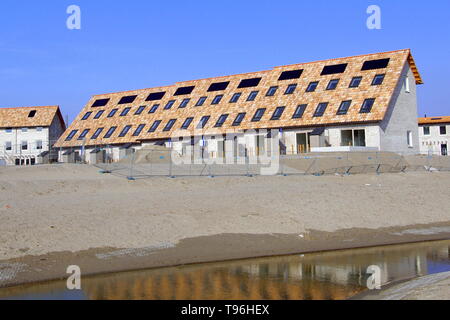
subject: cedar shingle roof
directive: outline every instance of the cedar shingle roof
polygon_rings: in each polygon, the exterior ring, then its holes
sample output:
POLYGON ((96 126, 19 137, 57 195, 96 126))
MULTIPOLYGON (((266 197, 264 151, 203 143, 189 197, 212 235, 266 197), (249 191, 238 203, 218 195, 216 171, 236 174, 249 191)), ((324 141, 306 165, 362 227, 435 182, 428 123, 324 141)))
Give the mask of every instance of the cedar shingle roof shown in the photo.
MULTIPOLYGON (((91 129, 86 138, 86 145, 116 144, 172 138, 175 131, 180 129, 186 118, 195 117, 189 129, 194 130, 202 116, 211 116, 203 134, 218 134, 233 131, 268 128, 312 127, 356 123, 378 122, 383 120, 404 67, 408 62, 415 76, 416 84, 423 83, 410 51, 410 49, 327 60, 276 67, 271 70, 181 82, 169 86, 97 95, 93 96, 58 142, 58 146, 79 146, 83 142, 77 139, 83 130, 91 129), (388 67, 362 71, 365 61, 389 59, 388 67), (300 78, 279 81, 281 73, 303 69, 300 78), (323 75, 324 67, 346 64, 345 72, 323 75), (343 100, 353 100, 347 115, 336 115, 338 108, 343 100), (375 103, 370 113, 359 113, 363 102, 369 98, 375 98, 375 103), (329 102, 325 115, 319 117, 314 116, 318 103, 329 102), (297 107, 302 104, 308 104, 302 119, 293 119, 293 115, 297 107), (242 87, 241 80, 261 78, 258 85, 254 87, 242 87), (286 107, 282 117, 275 121, 270 120, 276 108, 281 106, 286 107), (383 84, 379 86, 371 86, 374 75, 386 74, 383 84), (267 108, 260 122, 251 122, 255 113, 258 108, 267 108), (225 90, 210 92, 211 84, 229 82, 225 90), (349 88, 352 77, 362 76, 362 80, 359 88, 349 88), (145 101, 151 93, 166 92, 161 100, 145 101), (228 118, 221 128, 213 128, 222 114, 229 114, 228 118), (244 112, 246 116, 240 126, 236 127, 232 125, 237 115, 244 112), (329 80, 340 79, 336 90, 326 90, 329 80), (178 119, 172 130, 165 132, 163 129, 170 119, 178 119), (315 92, 305 92, 310 82, 320 81, 315 92), (161 120, 161 124, 155 132, 149 134, 148 130, 156 120, 161 120), (285 95, 286 88, 292 84, 298 85, 293 95, 285 95), (174 95, 181 88, 185 88, 188 92, 191 86, 195 87, 189 95, 174 95), (137 96, 132 103, 118 104, 121 99, 128 96, 137 96), (271 97, 265 96, 271 86, 279 86, 277 93, 271 97), (106 131, 112 126, 118 127, 109 139, 104 138, 106 131), (251 91, 260 91, 255 101, 246 101, 251 91), (134 131, 141 123, 146 125, 139 136, 133 136, 134 131), (242 93, 239 103, 229 103, 235 93, 242 93), (131 125, 132 129, 123 137, 118 136, 126 125, 131 125), (97 139, 90 139, 97 128, 105 128, 97 139), (223 95, 221 102, 216 105, 210 104, 216 95, 223 95), (104 106, 92 107, 95 101, 109 99, 104 106), (200 97, 208 97, 203 106, 195 106, 200 97), (65 141, 67 136, 74 130, 78 130, 72 141, 65 141), (187 98, 191 100, 186 108, 179 108, 182 101, 187 98), (170 110, 163 110, 165 105, 172 100, 176 101, 170 110), (156 113, 148 114, 150 108, 156 104, 160 105, 156 113), (121 112, 127 107, 132 108, 127 116, 120 116, 121 112), (115 116, 108 118, 109 112, 117 107, 118 111, 115 116), (140 115, 134 115, 140 106, 147 106, 140 115), (103 115, 97 119, 93 117, 103 109, 103 115), (88 112, 93 112, 86 121, 82 119, 88 112)), ((194 133, 184 129, 184 135, 202 135, 198 131, 194 133)))
POLYGON ((64 124, 59 107, 60 106, 36 106, 34 107, 28 107, 6 108, 0 108, 0 128, 10 128, 33 127, 46 127, 50 126, 55 116, 59 116, 63 124, 64 124))
POLYGON ((434 124, 443 124, 450 123, 450 116, 444 116, 440 117, 433 117, 419 118, 419 125, 434 124))

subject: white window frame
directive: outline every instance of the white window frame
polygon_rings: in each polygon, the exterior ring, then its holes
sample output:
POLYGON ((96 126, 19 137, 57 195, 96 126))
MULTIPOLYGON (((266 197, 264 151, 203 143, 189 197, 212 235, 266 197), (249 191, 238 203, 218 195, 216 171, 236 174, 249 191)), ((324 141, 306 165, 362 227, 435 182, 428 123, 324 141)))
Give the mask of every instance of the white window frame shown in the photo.
POLYGON ((405 91, 406 93, 410 93, 411 92, 410 87, 410 85, 409 76, 407 76, 406 75, 404 84, 405 86, 405 91))
POLYGON ((407 143, 409 148, 414 148, 413 137, 413 132, 409 130, 407 132, 407 143))

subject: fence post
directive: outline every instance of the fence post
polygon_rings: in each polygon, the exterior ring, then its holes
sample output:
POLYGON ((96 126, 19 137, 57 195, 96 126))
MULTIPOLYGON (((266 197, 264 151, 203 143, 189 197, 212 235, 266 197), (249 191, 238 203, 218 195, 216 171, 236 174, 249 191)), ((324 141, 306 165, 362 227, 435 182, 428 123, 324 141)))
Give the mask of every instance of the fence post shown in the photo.
POLYGON ((134 175, 133 169, 135 157, 135 153, 133 148, 132 151, 130 167, 130 172, 128 177, 126 178, 131 181, 132 181, 136 180, 133 175, 134 175))

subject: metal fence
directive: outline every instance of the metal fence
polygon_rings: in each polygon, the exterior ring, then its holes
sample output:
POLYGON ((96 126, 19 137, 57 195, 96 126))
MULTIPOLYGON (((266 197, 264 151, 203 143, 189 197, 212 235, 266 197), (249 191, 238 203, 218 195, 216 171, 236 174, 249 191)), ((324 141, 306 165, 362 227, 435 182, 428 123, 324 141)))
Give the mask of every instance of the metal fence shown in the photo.
POLYGON ((419 155, 384 152, 345 152, 325 154, 307 154, 258 157, 254 156, 234 156, 222 158, 195 158, 190 155, 182 154, 173 150, 162 148, 158 150, 138 150, 119 162, 95 164, 104 173, 108 173, 131 180, 142 179, 154 177, 198 177, 243 176, 278 175, 335 175, 370 174, 397 173, 415 171, 450 171, 450 157, 446 157, 432 154, 424 155, 419 155))

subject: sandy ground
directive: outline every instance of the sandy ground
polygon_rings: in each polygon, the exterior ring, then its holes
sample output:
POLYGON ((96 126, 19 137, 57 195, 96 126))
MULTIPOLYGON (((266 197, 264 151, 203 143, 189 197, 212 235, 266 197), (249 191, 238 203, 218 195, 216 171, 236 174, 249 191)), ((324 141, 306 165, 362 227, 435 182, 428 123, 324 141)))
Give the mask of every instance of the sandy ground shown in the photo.
POLYGON ((306 234, 309 229, 330 232, 344 229, 359 228, 375 229, 422 224, 450 222, 450 173, 437 173, 415 172, 400 174, 337 176, 299 176, 195 178, 155 178, 144 180, 130 181, 109 175, 101 175, 96 168, 82 165, 59 165, 27 168, 0 168, 0 260, 65 251, 77 252, 94 248, 140 248, 173 246, 182 239, 223 234, 306 234))

